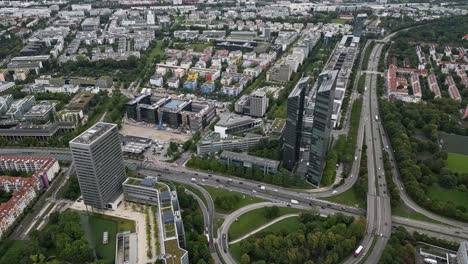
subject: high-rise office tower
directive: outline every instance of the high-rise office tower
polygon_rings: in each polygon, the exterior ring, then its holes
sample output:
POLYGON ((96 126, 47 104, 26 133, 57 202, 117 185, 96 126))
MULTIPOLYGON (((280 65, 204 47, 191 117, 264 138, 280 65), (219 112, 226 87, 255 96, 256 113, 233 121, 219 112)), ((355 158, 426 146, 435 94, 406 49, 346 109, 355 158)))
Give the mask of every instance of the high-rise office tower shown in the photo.
POLYGON ((361 36, 364 25, 364 23, 367 18, 367 14, 363 13, 364 14, 359 14, 355 17, 354 30, 353 34, 354 36, 359 37, 361 36))
POLYGON ((123 193, 122 184, 126 178, 125 168, 122 155, 121 146, 117 125, 107 123, 99 122, 69 142, 76 169, 79 183, 84 203, 98 209, 113 209, 113 202, 123 193))
POLYGON ((301 135, 303 124, 303 116, 304 112, 305 96, 308 89, 308 85, 309 77, 305 77, 300 79, 293 90, 288 96, 285 131, 284 134, 283 157, 283 163, 284 167, 290 170, 294 168, 295 164, 299 158, 299 154, 301 139, 301 135))
POLYGON ((268 102, 269 100, 266 94, 266 92, 262 91, 255 91, 250 94, 250 109, 249 114, 252 116, 259 117, 263 117, 265 114, 268 107, 268 102))
POLYGON ((328 71, 321 73, 317 81, 317 91, 314 109, 311 140, 309 162, 308 173, 307 180, 315 186, 319 186, 322 178, 324 166, 325 166, 326 156, 331 143, 332 115, 334 100, 334 95, 338 71, 328 71))

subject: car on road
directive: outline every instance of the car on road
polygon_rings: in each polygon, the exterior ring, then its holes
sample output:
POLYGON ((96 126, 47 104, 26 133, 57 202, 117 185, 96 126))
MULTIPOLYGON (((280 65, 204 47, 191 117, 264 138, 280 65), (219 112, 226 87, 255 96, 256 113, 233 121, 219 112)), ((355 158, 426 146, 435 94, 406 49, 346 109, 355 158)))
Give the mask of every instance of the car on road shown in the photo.
POLYGON ((221 180, 217 179, 214 181, 218 182, 221 180))
POLYGON ((275 192, 278 192, 278 189, 274 189, 275 192))
POLYGON ((335 189, 333 192, 332 190, 332 194, 336 194, 337 192, 335 189))
POLYGON ((239 184, 243 184, 243 182, 239 182, 239 184))
POLYGON ((256 193, 256 191, 254 190, 252 190, 252 193, 256 193))
POLYGON ((195 178, 191 178, 191 181, 194 182, 197 180, 195 178))
POLYGON ((203 179, 200 181, 205 182, 206 182, 206 179, 203 179))

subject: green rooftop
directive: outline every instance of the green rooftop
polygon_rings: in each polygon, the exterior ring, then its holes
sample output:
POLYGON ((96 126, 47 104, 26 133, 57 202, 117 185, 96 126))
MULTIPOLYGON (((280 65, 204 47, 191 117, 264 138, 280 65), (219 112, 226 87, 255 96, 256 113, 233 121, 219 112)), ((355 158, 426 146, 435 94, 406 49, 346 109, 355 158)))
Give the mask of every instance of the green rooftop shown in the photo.
POLYGON ((185 251, 186 250, 183 250, 179 247, 177 239, 173 239, 171 240, 165 241, 165 250, 166 255, 171 255, 171 257, 168 257, 168 260, 169 260, 168 263, 180 263, 180 260, 183 255, 184 255, 185 251), (171 258, 174 260, 173 262, 170 260, 171 258))
POLYGON ((286 120, 282 118, 275 118, 275 119, 272 125, 272 129, 276 131, 281 131, 284 127, 286 123, 286 120))
POLYGON ((139 179, 132 178, 128 178, 127 182, 125 183, 132 185, 140 186, 141 184, 141 180, 139 179))

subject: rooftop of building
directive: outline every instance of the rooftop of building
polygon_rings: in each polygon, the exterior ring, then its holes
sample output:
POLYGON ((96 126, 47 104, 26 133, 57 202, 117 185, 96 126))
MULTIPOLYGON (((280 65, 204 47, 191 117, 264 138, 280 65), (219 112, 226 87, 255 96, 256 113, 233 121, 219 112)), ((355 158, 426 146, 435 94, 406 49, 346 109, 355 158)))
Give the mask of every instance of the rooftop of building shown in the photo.
POLYGON ((301 91, 304 86, 301 84, 307 83, 309 81, 309 77, 304 77, 300 79, 293 90, 289 95, 289 97, 294 97, 299 95, 301 91))
POLYGON ((318 90, 319 93, 322 92, 328 91, 332 89, 336 78, 338 73, 338 71, 334 70, 336 71, 331 71, 323 72, 320 76, 319 78, 323 77, 322 82, 318 90))
POLYGON ((280 118, 275 118, 275 119, 272 124, 271 128, 275 131, 279 131, 283 130, 284 127, 286 123, 286 119, 280 118))
POLYGON ((221 153, 220 157, 223 158, 229 158, 244 162, 247 162, 270 167, 274 167, 276 168, 278 167, 280 162, 279 161, 263 158, 258 157, 242 153, 239 153, 225 150, 221 153))
POLYGON ((93 142, 102 135, 116 126, 115 124, 106 123, 102 122, 99 122, 94 125, 78 136, 71 141, 69 142, 72 143, 90 144, 93 142))
POLYGON ((216 125, 217 126, 225 127, 234 126, 242 123, 246 123, 255 121, 255 119, 251 117, 247 116, 239 115, 232 113, 228 114, 222 115, 220 119, 216 125))
POLYGON ((51 102, 43 101, 33 106, 32 107, 25 115, 26 116, 41 116, 47 113, 52 110, 55 106, 55 103, 51 102))
POLYGON ((94 96, 94 94, 90 92, 85 92, 87 91, 83 92, 82 92, 74 96, 67 106, 67 108, 83 108, 91 101, 94 96))

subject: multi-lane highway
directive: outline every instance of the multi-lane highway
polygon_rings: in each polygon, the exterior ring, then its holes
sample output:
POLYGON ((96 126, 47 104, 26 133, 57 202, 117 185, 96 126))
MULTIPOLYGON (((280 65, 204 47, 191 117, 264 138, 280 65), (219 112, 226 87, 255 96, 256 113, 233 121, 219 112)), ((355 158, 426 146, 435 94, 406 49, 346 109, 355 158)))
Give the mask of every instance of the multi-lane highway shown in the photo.
MULTIPOLYGON (((382 145, 379 133, 379 128, 378 124, 381 120, 378 108, 377 83, 377 75, 374 73, 367 73, 365 85, 368 86, 364 93, 364 101, 366 106, 363 110, 367 117, 365 120, 366 126, 367 163, 368 175, 367 215, 368 225, 367 234, 372 237, 371 241, 374 245, 372 248, 370 243, 365 247, 370 253, 361 255, 366 258, 366 263, 377 263, 382 253, 391 234, 391 210, 390 199, 387 192, 385 175, 383 167, 382 145)), ((373 72, 377 71, 383 44, 376 44, 372 50, 368 64, 368 69, 373 72)))

